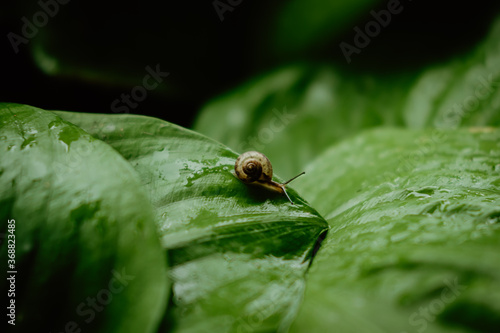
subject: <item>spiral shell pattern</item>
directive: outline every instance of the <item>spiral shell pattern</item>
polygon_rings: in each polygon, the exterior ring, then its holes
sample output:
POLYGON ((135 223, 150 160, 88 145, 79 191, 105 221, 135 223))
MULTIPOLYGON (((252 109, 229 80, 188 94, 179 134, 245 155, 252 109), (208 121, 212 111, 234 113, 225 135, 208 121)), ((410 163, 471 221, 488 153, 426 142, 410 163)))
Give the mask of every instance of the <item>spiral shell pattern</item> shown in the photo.
POLYGON ((236 175, 239 179, 245 183, 250 183, 258 181, 271 181, 273 172, 272 166, 268 158, 263 154, 255 151, 252 151, 241 154, 236 161, 235 166, 235 171, 236 175))

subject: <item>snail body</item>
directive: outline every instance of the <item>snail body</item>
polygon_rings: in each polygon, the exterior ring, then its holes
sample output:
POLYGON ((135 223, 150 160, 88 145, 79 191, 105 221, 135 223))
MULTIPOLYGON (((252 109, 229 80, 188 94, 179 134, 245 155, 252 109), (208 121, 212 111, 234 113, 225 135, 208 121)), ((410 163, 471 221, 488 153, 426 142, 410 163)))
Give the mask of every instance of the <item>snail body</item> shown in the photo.
POLYGON ((237 158, 235 165, 235 173, 238 179, 239 179, 246 184, 253 184, 261 186, 275 192, 281 193, 286 195, 289 201, 293 204, 285 189, 285 185, 306 172, 303 172, 282 184, 272 180, 273 170, 271 163, 265 155, 256 151, 250 151, 242 154, 237 158))

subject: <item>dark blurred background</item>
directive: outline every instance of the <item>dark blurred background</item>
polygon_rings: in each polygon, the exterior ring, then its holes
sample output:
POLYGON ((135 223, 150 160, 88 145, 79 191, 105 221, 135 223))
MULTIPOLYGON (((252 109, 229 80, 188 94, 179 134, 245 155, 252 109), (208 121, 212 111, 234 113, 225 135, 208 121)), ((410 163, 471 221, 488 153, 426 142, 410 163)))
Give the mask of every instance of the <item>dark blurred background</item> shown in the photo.
POLYGON ((391 21, 362 53, 353 55, 354 61, 347 63, 338 45, 343 41, 352 42, 356 34, 353 28, 372 20, 371 10, 379 11, 387 8, 388 1, 363 0, 349 1, 211 1, 110 1, 104 2, 71 0, 64 4, 51 0, 33 1, 21 0, 0 5, 1 60, 0 101, 27 104, 46 109, 102 113, 117 113, 110 105, 123 94, 130 94, 134 87, 142 86, 147 66, 171 73, 135 107, 128 110, 132 113, 153 116, 187 127, 191 126, 197 113, 206 102, 258 75, 287 64, 296 62, 331 63, 354 72, 394 72, 417 68, 444 61, 453 54, 464 52, 484 37, 500 8, 499 1, 453 1, 407 0, 400 3, 404 8, 400 14, 392 16, 391 21), (17 54, 12 45, 13 34, 23 37, 24 17, 38 28, 36 33, 18 46, 17 54))

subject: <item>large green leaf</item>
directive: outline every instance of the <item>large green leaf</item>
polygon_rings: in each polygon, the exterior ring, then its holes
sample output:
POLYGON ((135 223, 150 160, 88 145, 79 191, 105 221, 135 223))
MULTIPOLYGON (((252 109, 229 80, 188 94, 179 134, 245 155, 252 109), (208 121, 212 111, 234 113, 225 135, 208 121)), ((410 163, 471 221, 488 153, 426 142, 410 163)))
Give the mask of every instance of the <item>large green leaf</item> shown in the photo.
POLYGON ((112 148, 50 112, 27 106, 2 103, 0 107, 0 209, 1 229, 4 238, 0 255, 2 266, 1 290, 4 296, 12 286, 6 278, 6 271, 17 271, 15 285, 16 322, 14 327, 19 332, 49 331, 122 332, 156 332, 168 299, 166 257, 159 244, 153 220, 152 208, 133 168, 112 148), (15 261, 7 270, 8 246, 15 243, 15 261), (8 219, 15 219, 15 229, 8 228, 8 219))
POLYGON ((407 77, 402 78, 390 77, 379 79, 369 76, 355 76, 328 67, 311 65, 296 65, 281 69, 242 87, 230 94, 207 105, 198 118, 194 128, 203 133, 239 150, 256 150, 261 151, 274 161, 276 168, 291 176, 299 172, 328 146, 340 139, 368 127, 380 125, 399 125, 403 123, 402 115, 396 111, 403 108, 408 93, 407 88, 412 79, 407 77))
POLYGON ((195 129, 238 150, 253 148, 260 150, 273 160, 277 169, 290 176, 300 171, 315 157, 334 142, 370 127, 381 126, 403 126, 412 128, 441 127, 452 128, 463 125, 500 125, 500 20, 497 20, 486 39, 467 55, 461 55, 444 64, 438 64, 421 71, 390 73, 360 73, 351 69, 322 65, 294 65, 279 69, 244 85, 229 93, 212 101, 204 108, 195 125, 195 129))
POLYGON ((199 134, 157 119, 139 116, 123 115, 113 116, 57 112, 65 119, 80 126, 96 137, 108 143, 123 155, 137 170, 155 208, 163 245, 168 250, 171 267, 170 277, 173 281, 173 304, 167 316, 165 329, 171 328, 176 332, 226 332, 271 331, 288 326, 300 302, 304 286, 304 277, 318 239, 326 230, 326 223, 293 189, 288 190, 294 206, 282 195, 245 185, 232 174, 237 154, 220 144, 199 134))
POLYGON ((310 177, 297 187, 328 220, 331 229, 309 272, 305 298, 291 332, 327 332, 334 328, 338 332, 498 332, 500 320, 500 130, 483 128, 466 130, 382 130, 372 131, 343 142, 322 154, 307 170, 310 177))

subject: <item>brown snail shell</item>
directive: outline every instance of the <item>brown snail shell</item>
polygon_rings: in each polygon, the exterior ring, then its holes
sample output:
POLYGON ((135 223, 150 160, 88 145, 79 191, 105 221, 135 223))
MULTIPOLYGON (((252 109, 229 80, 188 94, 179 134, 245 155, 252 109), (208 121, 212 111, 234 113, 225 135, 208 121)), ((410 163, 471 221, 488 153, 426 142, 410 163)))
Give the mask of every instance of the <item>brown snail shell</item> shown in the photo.
POLYGON ((282 184, 276 182, 272 180, 273 170, 271 163, 265 155, 256 151, 251 151, 241 154, 237 159, 235 165, 235 173, 238 179, 239 179, 246 184, 255 184, 276 192, 285 194, 291 203, 293 204, 286 191, 285 187, 288 183, 304 173, 304 172, 282 184))

